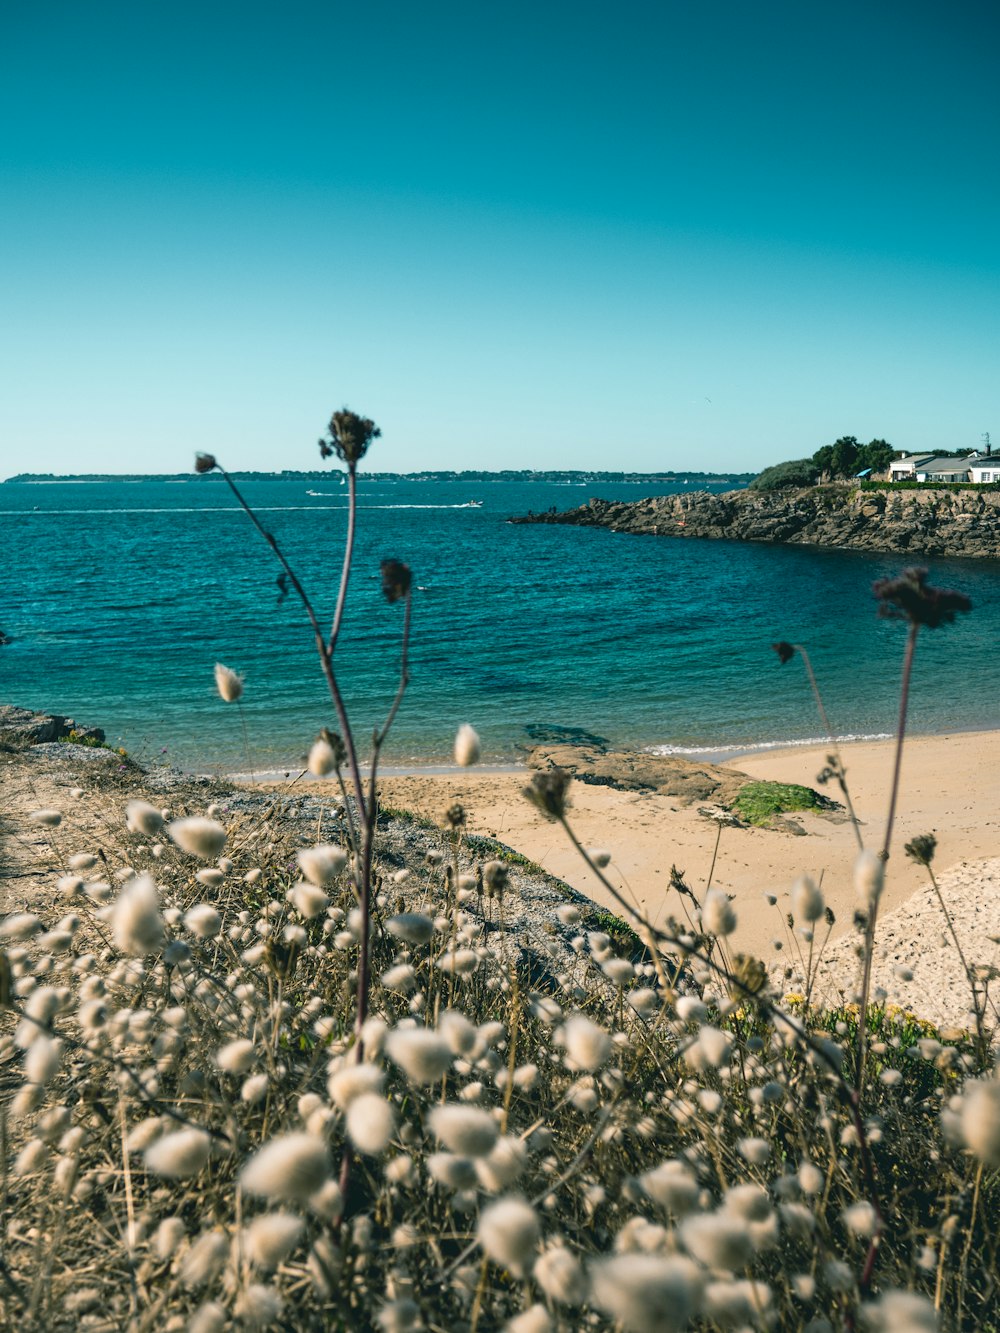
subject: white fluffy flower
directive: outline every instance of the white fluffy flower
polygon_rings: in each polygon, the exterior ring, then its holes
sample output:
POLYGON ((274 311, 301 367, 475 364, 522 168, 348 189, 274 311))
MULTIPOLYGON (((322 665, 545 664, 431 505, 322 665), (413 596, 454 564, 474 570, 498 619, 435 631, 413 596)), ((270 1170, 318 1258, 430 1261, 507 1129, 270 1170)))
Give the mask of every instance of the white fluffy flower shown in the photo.
POLYGON ((752 1251, 752 1239, 745 1220, 723 1211, 710 1214, 699 1214, 686 1218, 680 1227, 681 1240, 688 1252, 708 1268, 730 1270, 742 1268, 749 1259, 752 1251))
POLYGON ((163 825, 162 814, 157 808, 142 800, 131 800, 126 806, 126 825, 130 831, 150 837, 155 835, 163 825))
POLYGON ((197 938, 206 939, 212 938, 218 934, 222 926, 222 919, 218 910, 209 904, 199 904, 189 909, 183 918, 183 923, 188 932, 197 938))
POLYGON ((605 1063, 611 1054, 612 1044, 610 1035, 584 1015, 576 1012, 567 1019, 562 1029, 562 1042, 566 1049, 568 1058, 576 1069, 595 1070, 605 1063))
POLYGON ((216 1064, 225 1072, 233 1074, 243 1074, 249 1069, 255 1058, 255 1050, 253 1042, 248 1039, 243 1038, 234 1040, 219 1048, 215 1054, 216 1064))
POLYGON ((308 770, 315 776, 320 777, 327 776, 337 768, 337 756, 329 742, 322 738, 313 743, 310 749, 307 761, 308 770))
POLYGON ((481 754, 481 745, 479 736, 470 724, 464 722, 459 728, 455 737, 454 754, 456 763, 463 767, 474 765, 479 761, 481 754))
POLYGON ((251 1263, 260 1268, 275 1268, 284 1260, 296 1245, 304 1229, 303 1219, 284 1211, 262 1215, 254 1219, 246 1229, 245 1238, 246 1250, 251 1263))
POLYGON ((489 1192, 496 1193, 513 1185, 523 1172, 527 1164, 527 1148, 521 1139, 511 1134, 499 1139, 487 1157, 473 1159, 476 1173, 482 1187, 489 1192))
POLYGON ((428 943, 435 930, 433 919, 422 913, 402 913, 388 919, 386 923, 386 930, 395 937, 409 943, 418 945, 428 943))
POLYGON ((260 1283, 249 1283, 236 1301, 235 1312, 242 1326, 252 1329, 263 1329, 273 1325, 280 1317, 284 1308, 284 1300, 280 1293, 272 1288, 260 1283))
POLYGON ((590 1272, 593 1302, 629 1333, 677 1333, 686 1327, 696 1312, 700 1301, 702 1279, 695 1265, 681 1256, 664 1257, 644 1254, 624 1254, 592 1263, 590 1272))
POLYGON ((336 1069, 330 1075, 328 1081, 328 1091, 333 1102, 342 1109, 346 1109, 354 1098, 364 1093, 381 1092, 385 1077, 384 1072, 375 1065, 368 1063, 352 1063, 336 1069))
POLYGON ((857 858, 854 865, 854 885, 857 896, 869 905, 875 904, 880 897, 884 881, 885 864, 881 857, 870 851, 864 851, 857 858))
POLYGON ((436 1081, 446 1074, 452 1063, 452 1051, 446 1040, 437 1033, 421 1028, 399 1028, 389 1033, 386 1039, 386 1052, 396 1065, 401 1068, 410 1082, 420 1086, 436 1081))
POLYGON ((478 1032, 475 1026, 458 1010, 446 1010, 441 1014, 438 1025, 439 1034, 444 1038, 455 1055, 467 1055, 474 1049, 478 1038, 478 1032))
POLYGON ((694 1173, 683 1163, 675 1159, 670 1159, 640 1176, 640 1183, 645 1192, 661 1206, 678 1216, 686 1215, 696 1208, 699 1195, 699 1185, 694 1173))
POLYGON ((537 1246, 540 1234, 539 1221, 534 1209, 522 1198, 508 1197, 489 1205, 481 1214, 477 1231, 478 1240, 486 1254, 497 1263, 519 1276, 523 1273, 537 1246))
POLYGON ((728 895, 724 891, 711 889, 707 892, 702 909, 701 922, 703 928, 707 933, 720 937, 726 937, 736 929, 737 917, 728 895))
POLYGON ((202 1233, 192 1245, 182 1262, 179 1274, 181 1284, 192 1289, 205 1285, 221 1270, 229 1251, 229 1244, 226 1236, 219 1230, 211 1230, 202 1233))
POLYGON ((489 1112, 472 1106, 440 1105, 433 1108, 428 1118, 432 1132, 449 1150, 467 1157, 482 1157, 488 1155, 496 1144, 499 1132, 497 1122, 489 1112))
POLYGON ((791 892, 793 912, 796 920, 810 922, 818 920, 823 914, 825 905, 822 893, 811 877, 805 875, 796 880, 791 892))
POLYGON ((405 963, 400 963, 386 970, 381 976, 380 980, 383 987, 388 990, 402 994, 408 994, 416 988, 416 975, 412 966, 405 963))
POLYGON ((473 1162, 469 1158, 446 1152, 431 1153, 426 1160, 427 1173, 437 1184, 454 1191, 466 1191, 475 1188, 477 1177, 473 1162))
POLYGON ((134 957, 142 957, 157 951, 163 943, 164 933, 163 921, 160 915, 157 888, 149 875, 141 875, 130 880, 119 896, 112 910, 111 925, 115 946, 121 952, 134 957))
POLYGON ((222 825, 213 819, 198 816, 194 816, 174 821, 167 826, 167 833, 175 844, 188 854, 207 861, 216 859, 221 853, 226 841, 226 831, 222 825))
POLYGON ((703 1313, 714 1323, 724 1328, 736 1328, 767 1327, 765 1321, 772 1298, 771 1289, 760 1280, 720 1280, 707 1283, 703 1296, 703 1313))
POLYGON ((535 1264, 533 1271, 534 1278, 547 1297, 551 1300, 570 1305, 580 1305, 586 1300, 588 1289, 587 1279, 579 1260, 565 1246, 557 1245, 544 1251, 535 1264))
POLYGON ((446 952, 436 962, 436 967, 445 972, 457 976, 467 976, 476 971, 480 963, 479 955, 472 949, 454 949, 446 952))
POLYGON ((914 1292, 898 1290, 891 1290, 884 1293, 876 1303, 863 1306, 864 1326, 876 1333, 937 1333, 940 1326, 934 1306, 928 1299, 914 1292))
POLYGON ((243 693, 243 677, 221 663, 216 663, 214 669, 215 682, 219 695, 225 702, 230 703, 238 701, 243 693))
POLYGON ((30 813, 29 818, 35 822, 50 827, 57 827, 61 822, 62 816, 60 812, 52 809, 37 809, 30 813))
POLYGON ((146 1167, 155 1174, 171 1178, 183 1178, 197 1174, 208 1160, 211 1148, 211 1137, 204 1131, 194 1127, 187 1127, 156 1140, 145 1152, 146 1167))
POLYGON ((961 1100, 960 1115, 960 1125, 962 1137, 970 1150, 989 1167, 1000 1166, 1000 1079, 995 1078, 972 1081, 966 1084, 961 1100))
POLYGON ((842 1215, 845 1225, 849 1231, 860 1237, 869 1237, 873 1235, 877 1224, 877 1216, 873 1205, 866 1201, 860 1201, 845 1208, 842 1215))
POLYGON ((635 976, 635 968, 629 960, 618 957, 614 957, 606 960, 602 965, 602 970, 611 982, 617 986, 624 986, 633 980, 635 976))
POLYGON ((351 1099, 346 1114, 346 1129, 352 1144, 361 1152, 370 1155, 378 1155, 388 1147, 396 1128, 396 1118, 392 1106, 383 1096, 375 1092, 365 1092, 351 1099))
POLYGON ((286 898, 303 918, 312 919, 324 911, 329 904, 329 897, 319 886, 301 880, 286 892, 286 898))
POLYGON ((42 923, 36 914, 29 913, 14 913, 4 918, 0 925, 0 938, 15 939, 26 939, 37 933, 42 927, 42 923))
POLYGON ((274 1138, 264 1145, 243 1168, 240 1178, 244 1189, 249 1193, 263 1197, 290 1202, 303 1201, 320 1189, 329 1174, 329 1163, 323 1141, 313 1135, 302 1133, 291 1133, 274 1138))
POLYGON ((302 873, 310 883, 320 888, 330 885, 347 864, 347 854, 340 846, 323 844, 300 850, 297 854, 297 862, 302 873))
POLYGON ((62 1044, 59 1040, 39 1031, 29 1048, 25 1057, 24 1068, 25 1079, 30 1083, 43 1086, 51 1082, 58 1072, 61 1060, 62 1044))

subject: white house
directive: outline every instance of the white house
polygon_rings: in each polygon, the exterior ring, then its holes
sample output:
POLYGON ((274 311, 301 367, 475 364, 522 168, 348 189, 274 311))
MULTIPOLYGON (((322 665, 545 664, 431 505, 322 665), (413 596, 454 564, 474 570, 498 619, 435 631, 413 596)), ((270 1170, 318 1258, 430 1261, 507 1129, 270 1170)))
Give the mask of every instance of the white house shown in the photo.
POLYGON ((935 455, 925 453, 905 456, 890 463, 889 468, 889 481, 896 481, 913 478, 918 464, 925 463, 932 459, 935 455))
POLYGON ((986 455, 970 460, 969 471, 969 476, 972 483, 981 484, 993 482, 1000 482, 1000 453, 996 456, 986 455))
POLYGON ((917 482, 932 482, 947 483, 968 481, 971 458, 939 458, 935 457, 916 466, 914 475, 917 482))

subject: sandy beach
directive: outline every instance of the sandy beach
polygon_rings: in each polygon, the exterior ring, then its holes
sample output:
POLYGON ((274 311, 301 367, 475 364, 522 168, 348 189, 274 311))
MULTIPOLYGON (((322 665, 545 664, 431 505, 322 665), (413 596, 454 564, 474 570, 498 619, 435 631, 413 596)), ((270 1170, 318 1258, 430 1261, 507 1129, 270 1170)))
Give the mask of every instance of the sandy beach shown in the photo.
MULTIPOLYGON (((1000 766, 1000 732, 982 732, 913 737, 905 747, 897 818, 882 910, 887 915, 926 896, 927 873, 903 854, 904 844, 918 834, 934 833, 939 843, 934 868, 973 942, 983 935, 983 951, 997 952, 984 935, 1000 933, 1000 885, 987 861, 1000 857, 1000 810, 995 799, 1000 766)), ((851 873, 857 845, 850 822, 807 812, 795 815, 803 835, 751 827, 722 829, 711 882, 734 896, 739 918, 735 946, 771 961, 778 959, 771 941, 783 936, 790 887, 804 871, 819 879, 837 920, 832 939, 850 935, 855 900, 851 873), (765 892, 778 895, 778 907, 766 904, 765 892)), ((613 857, 608 873, 627 898, 656 920, 679 905, 669 888, 670 866, 677 865, 695 892, 703 892, 713 861, 718 824, 698 813, 698 803, 686 806, 655 792, 624 791, 576 782, 571 787, 573 828, 585 846, 607 849, 613 857)), ((528 773, 485 774, 474 769, 450 773, 386 778, 381 785, 385 802, 435 818, 457 796, 467 807, 470 831, 496 836, 589 896, 614 908, 611 897, 584 865, 559 828, 546 822, 520 794, 528 773)), ((850 789, 866 846, 878 850, 883 840, 893 757, 893 742, 855 742, 841 747, 850 789)), ((754 778, 814 785, 828 747, 803 747, 748 756, 731 764, 754 778)), ((904 911, 893 916, 895 951, 907 949, 904 911)), ((838 982, 849 990, 849 941, 845 939, 838 982)), ((925 988, 931 996, 943 978, 925 970, 925 988)), ((925 915, 920 916, 921 933, 933 929, 925 915)), ((913 986, 899 998, 912 1002, 913 986)))

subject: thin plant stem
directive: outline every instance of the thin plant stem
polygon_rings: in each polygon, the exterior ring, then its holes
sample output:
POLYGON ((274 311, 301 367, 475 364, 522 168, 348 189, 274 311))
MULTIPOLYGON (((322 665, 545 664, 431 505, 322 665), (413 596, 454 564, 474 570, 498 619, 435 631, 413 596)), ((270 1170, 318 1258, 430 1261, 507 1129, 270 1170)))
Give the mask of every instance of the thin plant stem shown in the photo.
MULTIPOLYGON (((904 656, 892 779, 885 834, 880 855, 883 863, 888 862, 899 791, 911 678, 919 625, 915 620, 910 624, 904 656)), ((867 1018, 872 976, 875 933, 880 903, 880 894, 871 904, 865 931, 864 947, 865 951, 859 1007, 858 1050, 855 1087, 859 1097, 862 1092, 867 1051, 867 1018)))
POLYGON ((836 737, 826 711, 818 683, 807 650, 801 645, 795 643, 794 648, 801 656, 817 708, 838 766, 838 781, 847 806, 854 833, 860 850, 864 849, 863 839, 860 829, 860 824, 855 812, 846 781, 846 772, 836 737))
POLYGON ((346 601, 347 589, 352 565, 356 522, 356 464, 353 460, 348 463, 348 523, 341 576, 335 612, 327 647, 328 655, 332 657, 339 637, 346 601))
POLYGON ((250 779, 251 781, 255 781, 255 776, 250 751, 248 732, 245 715, 242 705, 241 700, 237 699, 236 701, 242 727, 246 757, 250 779))

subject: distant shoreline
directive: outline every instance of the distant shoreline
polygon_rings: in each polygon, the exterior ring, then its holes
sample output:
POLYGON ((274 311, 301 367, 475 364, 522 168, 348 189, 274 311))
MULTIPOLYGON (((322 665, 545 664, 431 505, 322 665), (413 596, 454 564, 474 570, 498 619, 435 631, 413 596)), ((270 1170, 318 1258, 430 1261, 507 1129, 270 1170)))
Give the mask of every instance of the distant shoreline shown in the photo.
MULTIPOLYGON (((389 472, 365 472, 358 477, 359 482, 411 481, 506 482, 515 481, 554 484, 584 484, 610 482, 625 484, 674 484, 687 481, 714 484, 746 484, 757 474, 729 472, 712 473, 689 470, 649 472, 563 469, 525 470, 432 470, 403 473, 389 472)), ((33 485, 96 483, 191 482, 200 485, 224 484, 224 478, 214 472, 198 476, 192 472, 168 474, 49 474, 21 473, 4 479, 0 484, 33 485)), ((287 470, 283 471, 232 471, 229 475, 236 480, 295 481, 329 481, 342 475, 338 470, 320 470, 308 471, 287 470)))

